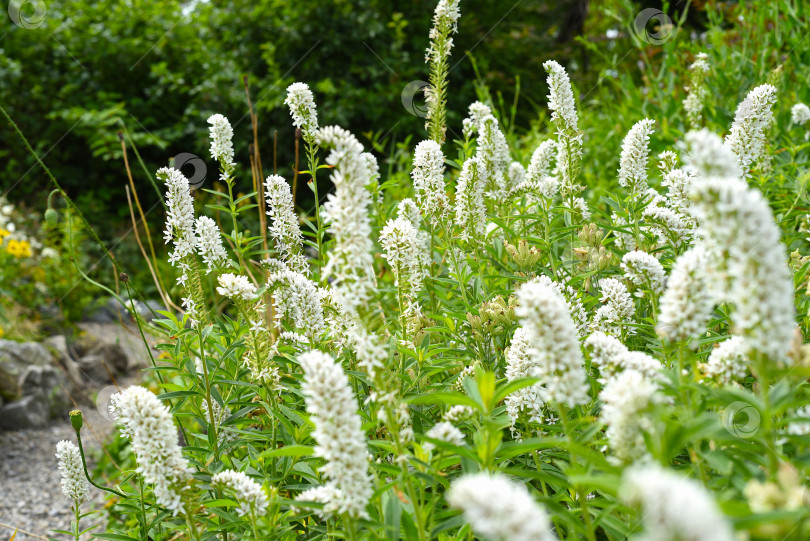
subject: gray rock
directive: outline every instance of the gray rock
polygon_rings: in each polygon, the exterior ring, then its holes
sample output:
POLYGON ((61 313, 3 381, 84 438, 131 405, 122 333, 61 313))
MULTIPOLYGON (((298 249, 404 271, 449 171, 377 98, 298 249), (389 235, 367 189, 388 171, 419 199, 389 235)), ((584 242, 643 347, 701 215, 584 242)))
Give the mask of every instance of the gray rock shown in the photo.
POLYGON ((78 364, 80 370, 85 377, 93 382, 100 383, 112 383, 116 371, 114 366, 108 364, 104 356, 100 355, 88 354, 79 359, 78 364))
POLYGON ((56 335, 50 337, 43 342, 44 345, 54 352, 61 365, 66 371, 75 389, 82 384, 82 377, 78 365, 70 354, 65 335, 56 335))
POLYGON ((51 354, 43 345, 33 342, 27 342, 21 343, 8 340, 0 340, 0 394, 6 399, 11 401, 22 396, 19 387, 20 377, 29 366, 49 366, 54 362, 51 354))
POLYGON ((0 409, 0 428, 7 430, 19 430, 31 428, 39 428, 47 426, 49 418, 49 407, 47 401, 37 396, 26 396, 23 399, 7 404, 0 409))
POLYGON ((111 342, 100 341, 87 352, 88 356, 101 356, 114 373, 125 373, 127 369, 129 362, 128 356, 124 350, 119 344, 111 342))
POLYGON ((23 397, 31 396, 45 402, 48 406, 49 417, 55 417, 64 413, 69 409, 71 402, 68 392, 66 375, 54 366, 29 366, 20 378, 19 387, 23 397))

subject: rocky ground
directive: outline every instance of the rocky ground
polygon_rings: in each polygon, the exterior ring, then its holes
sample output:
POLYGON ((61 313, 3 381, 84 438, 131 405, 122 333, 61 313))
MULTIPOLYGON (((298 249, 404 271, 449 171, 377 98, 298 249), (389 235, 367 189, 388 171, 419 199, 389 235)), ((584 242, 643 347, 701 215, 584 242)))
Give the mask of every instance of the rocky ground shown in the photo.
MULTIPOLYGON (((0 541, 8 540, 18 528, 15 541, 38 539, 72 539, 64 534, 53 534, 52 529, 71 529, 72 512, 68 501, 61 493, 60 476, 54 454, 56 444, 61 440, 75 441, 75 434, 65 414, 52 419, 45 427, 4 432, 0 429, 0 541)), ((103 451, 101 444, 115 428, 105 412, 109 396, 117 387, 109 383, 88 380, 81 395, 68 397, 82 410, 84 418, 82 438, 91 468, 103 451)), ((135 327, 123 328, 118 323, 84 323, 79 326, 87 333, 103 341, 119 344, 127 354, 129 369, 115 378, 115 384, 122 387, 137 381, 139 368, 147 365, 148 357, 135 327)), ((83 512, 102 508, 105 500, 104 492, 92 489, 88 500, 82 506, 83 512)), ((100 523, 99 531, 103 531, 104 513, 96 513, 82 520, 82 529, 100 523)))
MULTIPOLYGON (((52 533, 52 529, 70 530, 73 514, 69 501, 61 494, 61 479, 54 454, 56 444, 62 440, 75 441, 75 434, 69 422, 55 420, 50 427, 9 432, 0 432, 0 495, 0 539, 9 539, 17 528, 16 540, 43 539, 71 539, 66 535, 52 533)), ((82 407, 85 423, 82 433, 82 439, 90 462, 87 467, 92 468, 96 456, 101 452, 101 443, 112 429, 112 424, 93 408, 82 407)), ((101 491, 91 490, 88 501, 81 506, 83 512, 102 508, 105 497, 101 491)), ((84 518, 81 525, 82 529, 98 523, 103 528, 103 512, 84 518)))

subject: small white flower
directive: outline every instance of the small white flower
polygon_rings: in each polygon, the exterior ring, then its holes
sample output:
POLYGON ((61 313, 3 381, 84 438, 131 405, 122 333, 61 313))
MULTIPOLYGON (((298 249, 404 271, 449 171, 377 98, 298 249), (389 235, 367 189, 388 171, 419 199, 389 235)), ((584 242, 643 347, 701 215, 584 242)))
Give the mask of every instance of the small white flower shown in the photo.
POLYGON ((637 286, 647 288, 654 294, 660 294, 663 290, 664 285, 666 278, 664 270, 659 261, 653 256, 645 252, 639 251, 633 251, 625 254, 622 259, 621 267, 627 279, 637 286))
POLYGON ((776 101, 776 87, 766 84, 754 88, 738 106, 733 124, 724 141, 725 145, 736 155, 738 165, 744 176, 748 176, 752 165, 764 155, 766 131, 773 121, 772 107, 776 101))
MULTIPOLYGON (((465 445, 465 441, 464 434, 450 422, 443 421, 434 425, 426 434, 426 436, 453 445, 461 447, 465 445)), ((429 442, 423 443, 423 449, 426 451, 430 451, 434 449, 435 445, 429 442)))
POLYGON ((731 528, 709 492, 699 483, 653 464, 645 464, 626 469, 619 495, 629 505, 641 507, 640 516, 645 528, 645 539, 652 541, 734 541, 735 537, 731 528))
POLYGON ((256 299, 256 287, 250 281, 247 276, 240 275, 236 275, 232 273, 225 273, 218 277, 219 286, 216 291, 221 295, 228 297, 234 300, 239 299, 248 301, 256 299))
POLYGON ((309 274, 309 267, 303 254, 303 238, 295 211, 291 191, 289 185, 285 179, 277 174, 266 177, 265 184, 265 197, 267 204, 266 214, 271 218, 271 222, 268 226, 268 230, 275 244, 276 249, 287 265, 292 269, 305 274, 309 274))
POLYGON ((711 262, 708 268, 718 302, 730 302, 734 307, 732 318, 738 333, 744 338, 753 351, 766 355, 772 361, 786 361, 793 337, 795 322, 793 275, 788 265, 786 249, 781 240, 781 230, 776 223, 770 206, 759 190, 749 188, 744 181, 733 178, 713 178, 703 180, 694 186, 695 213, 701 223, 700 233, 711 262))
POLYGON ((327 461, 320 471, 328 479, 328 484, 338 489, 334 499, 326 503, 324 513, 348 514, 353 517, 363 518, 368 516, 366 507, 373 492, 373 483, 368 471, 368 453, 362 423, 357 411, 357 403, 346 375, 341 368, 330 355, 315 350, 298 356, 298 362, 304 372, 303 392, 306 397, 306 408, 315 426, 312 436, 317 443, 315 454, 327 461))
POLYGON ((306 83, 297 82, 288 86, 285 104, 289 107, 291 116, 293 120, 293 124, 303 132, 305 138, 311 140, 314 136, 318 128, 317 111, 312 92, 306 83))
POLYGON ((487 220, 486 215, 486 210, 483 199, 484 186, 482 177, 483 165, 479 157, 468 158, 464 163, 457 183, 455 207, 455 221, 461 232, 459 236, 463 241, 480 240, 485 237, 487 220))
POLYGON ((622 462, 631 462, 647 455, 644 433, 653 431, 653 424, 647 412, 662 401, 657 393, 659 389, 656 383, 637 370, 628 369, 609 379, 599 396, 604 404, 599 417, 607 425, 606 436, 615 457, 622 462))
POLYGON ((709 261, 704 249, 699 246, 691 249, 681 255, 674 264, 668 281, 667 288, 660 301, 660 313, 657 331, 659 335, 677 340, 684 340, 696 336, 705 331, 714 303, 710 293, 709 277, 706 272, 709 261))
POLYGON ((267 496, 261 485, 249 477, 243 472, 231 470, 225 470, 212 476, 210 484, 214 487, 218 487, 225 488, 233 492, 240 504, 237 513, 242 516, 248 515, 254 517, 263 516, 267 513, 268 501, 267 496))
POLYGON ((440 146, 437 142, 430 140, 424 140, 417 145, 414 153, 413 166, 411 173, 417 202, 424 215, 433 219, 441 219, 447 213, 449 205, 444 179, 444 156, 440 146))
POLYGON ((629 190, 632 195, 637 195, 647 191, 647 167, 649 155, 649 142, 650 136, 654 131, 654 121, 650 119, 643 119, 635 124, 628 133, 623 141, 621 154, 619 174, 619 184, 629 190))
POLYGON ((223 266, 227 261, 227 255, 222 242, 221 232, 215 221, 205 216, 200 216, 196 222, 196 231, 197 235, 196 244, 197 249, 207 267, 207 271, 210 272, 223 266))
POLYGON ((685 164, 684 168, 688 173, 697 174, 704 178, 716 176, 721 177, 742 177, 742 173, 736 156, 717 134, 712 132, 706 128, 700 130, 687 132, 684 137, 684 141, 679 145, 685 152, 684 160, 685 164))
POLYGON ((130 440, 138 462, 137 472, 141 474, 146 483, 153 485, 157 503, 170 510, 176 515, 181 509, 181 493, 187 483, 191 478, 191 469, 178 444, 178 435, 171 412, 153 393, 141 386, 132 386, 112 396, 110 408, 111 413, 123 427, 122 434, 130 440))
POLYGON ((619 280, 612 278, 606 278, 599 281, 599 287, 601 291, 600 299, 603 304, 596 312, 590 326, 591 330, 598 330, 613 334, 619 334, 626 324, 632 323, 635 312, 635 305, 625 285, 619 280))
POLYGON ((447 500, 450 505, 463 511, 464 519, 471 524, 475 533, 493 541, 552 541, 556 539, 548 515, 534 500, 524 485, 515 484, 502 474, 481 473, 467 474, 452 482, 447 500))
POLYGON ((706 377, 715 381, 721 385, 728 385, 734 382, 739 382, 744 379, 748 371, 748 365, 750 361, 748 357, 748 347, 741 336, 733 336, 716 345, 712 350, 706 363, 699 365, 706 377))
POLYGON ((214 114, 208 118, 207 122, 211 125, 209 129, 209 133, 211 141, 210 149, 211 157, 220 162, 222 168, 226 171, 233 168, 235 164, 233 160, 234 156, 233 143, 232 145, 233 131, 231 125, 227 118, 220 114, 214 114))
POLYGON ((576 326, 571 316, 565 299, 555 287, 537 281, 524 283, 517 291, 518 305, 515 311, 526 332, 528 345, 528 355, 533 358, 536 369, 533 375, 540 378, 547 393, 547 401, 567 404, 571 406, 587 403, 589 399, 583 363, 576 326))
POLYGON ((316 135, 316 141, 319 145, 332 149, 326 159, 327 164, 334 166, 330 177, 335 187, 324 207, 323 217, 334 240, 329 259, 322 273, 321 278, 332 277, 332 288, 338 300, 350 313, 367 304, 376 285, 373 264, 373 244, 371 238, 372 229, 369 214, 371 195, 366 187, 376 173, 370 160, 364 155, 362 146, 352 134, 336 125, 319 129, 316 135))
POLYGON ((58 459, 58 468, 61 474, 62 494, 77 505, 84 501, 89 490, 89 484, 85 476, 83 464, 78 446, 71 442, 67 441, 59 441, 56 447, 56 456, 58 459))
POLYGON ((797 103, 792 106, 791 111, 791 122, 798 125, 802 126, 807 123, 810 119, 810 107, 803 103, 797 103))

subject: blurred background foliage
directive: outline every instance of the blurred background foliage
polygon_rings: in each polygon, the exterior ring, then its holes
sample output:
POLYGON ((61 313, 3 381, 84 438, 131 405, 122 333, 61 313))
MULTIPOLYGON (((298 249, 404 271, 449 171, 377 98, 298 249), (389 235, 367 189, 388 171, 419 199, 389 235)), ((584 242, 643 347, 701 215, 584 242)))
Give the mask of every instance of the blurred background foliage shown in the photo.
MULTIPOLYGON (((424 59, 435 1, 321 0, 257 0, 201 1, 153 0, 38 2, 46 9, 37 28, 23 29, 4 17, 0 42, 0 99, 34 147, 124 266, 137 269, 141 256, 132 236, 119 130, 127 134, 135 184, 155 238, 159 238, 162 208, 148 176, 180 152, 196 153, 208 166, 207 188, 212 186, 217 170, 208 153, 206 117, 218 111, 233 122, 241 190, 251 192, 248 148, 253 139, 243 78, 247 78, 259 121, 259 140, 265 177, 274 170, 291 179, 294 162, 295 137, 284 101, 286 86, 295 81, 307 82, 314 91, 321 125, 342 124, 379 155, 384 180, 396 180, 406 191, 411 149, 425 135, 424 120, 403 105, 403 93, 411 82, 428 79, 424 59)), ((806 91, 810 58, 806 9, 802 1, 747 2, 634 2, 627 0, 525 0, 514 2, 463 0, 449 77, 448 140, 456 138, 469 102, 487 98, 497 111, 517 159, 525 164, 536 143, 549 134, 544 61, 553 57, 567 67, 578 95, 586 146, 593 147, 583 173, 592 198, 614 186, 621 140, 633 123, 645 116, 658 120, 652 151, 671 145, 687 128, 680 104, 688 78, 686 69, 698 51, 708 51, 712 70, 706 82, 712 91, 706 125, 722 134, 728 129, 738 102, 780 64, 785 69, 772 75, 780 91, 779 122, 806 91), (661 42, 639 39, 633 23, 645 7, 666 11, 673 27, 644 30, 666 36, 661 42)), ((7 125, 0 125, 0 191, 21 208, 44 211, 48 180, 7 125)), ((298 203, 305 211, 312 208, 311 192, 298 189, 298 203)), ((325 174, 321 194, 329 192, 325 174)))

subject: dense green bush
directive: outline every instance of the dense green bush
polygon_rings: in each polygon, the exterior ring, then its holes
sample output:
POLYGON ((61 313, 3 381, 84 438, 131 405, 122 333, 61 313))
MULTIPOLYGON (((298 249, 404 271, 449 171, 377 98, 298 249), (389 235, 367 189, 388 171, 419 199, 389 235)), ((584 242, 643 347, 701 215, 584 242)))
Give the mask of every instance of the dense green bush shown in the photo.
MULTIPOLYGON (((808 108, 795 102, 806 53, 801 8, 785 1, 771 8, 712 10, 705 41, 663 28, 663 40, 638 29, 630 54, 641 70, 621 73, 624 57, 608 57, 601 87, 573 92, 563 66, 545 61, 551 107, 525 138, 508 137, 510 107, 498 108, 498 98, 470 105, 462 138, 443 140, 443 100, 430 102, 430 141, 420 131, 395 149, 382 167, 351 132, 329 126, 329 115, 302 84, 287 89, 293 121, 302 131, 303 179, 318 175, 331 190, 327 203, 301 216, 295 214, 288 177, 270 175, 256 193, 241 193, 237 178, 248 169, 233 150, 231 123, 220 114, 210 117, 211 157, 219 163, 220 184, 192 198, 187 177, 167 167, 155 175, 166 190, 168 247, 184 314, 166 313, 151 328, 165 337, 145 383, 116 394, 112 406, 129 444, 118 438, 111 445, 113 460, 98 469, 114 483, 108 539, 236 538, 321 539, 656 539, 673 541, 796 540, 810 536, 808 439, 810 432, 807 270, 810 266, 806 186, 808 108), (270 229, 257 228, 268 207, 270 229)), ((60 457, 69 470, 65 489, 79 513, 85 486, 77 448, 62 446, 60 457)), ((433 51, 445 50, 450 25, 439 16, 433 51)), ((431 63, 433 90, 442 87, 443 63, 431 63)))

